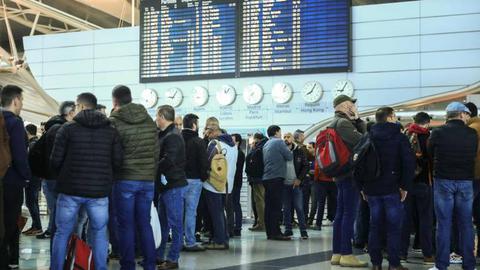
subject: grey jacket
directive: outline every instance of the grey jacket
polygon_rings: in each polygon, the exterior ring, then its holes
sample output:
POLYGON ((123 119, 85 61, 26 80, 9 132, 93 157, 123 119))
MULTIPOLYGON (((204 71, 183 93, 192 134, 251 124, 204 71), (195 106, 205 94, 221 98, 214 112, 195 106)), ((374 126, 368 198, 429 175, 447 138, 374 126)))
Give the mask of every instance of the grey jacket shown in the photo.
POLYGON ((279 178, 286 178, 286 162, 293 159, 293 154, 288 148, 283 140, 278 138, 271 138, 266 143, 263 148, 263 154, 264 168, 263 181, 268 180, 279 178))
POLYGON ((335 116, 333 122, 328 126, 333 128, 337 131, 344 142, 352 151, 356 144, 361 140, 362 134, 366 132, 366 125, 364 121, 360 119, 356 120, 350 120, 347 115, 341 112, 335 112, 335 116))

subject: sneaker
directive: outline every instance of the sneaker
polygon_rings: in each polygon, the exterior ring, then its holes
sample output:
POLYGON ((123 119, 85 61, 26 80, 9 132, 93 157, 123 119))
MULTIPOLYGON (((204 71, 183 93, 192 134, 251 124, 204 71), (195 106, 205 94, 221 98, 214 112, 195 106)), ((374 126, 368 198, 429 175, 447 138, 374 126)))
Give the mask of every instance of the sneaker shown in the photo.
POLYGON ((255 226, 257 227, 252 227, 248 229, 251 231, 258 232, 262 231, 266 231, 265 230, 264 226, 255 226))
POLYGON ((44 232, 40 229, 33 229, 28 232, 25 232, 25 235, 28 236, 37 236, 42 234, 44 232))
POLYGON ((189 247, 185 246, 183 247, 183 251, 190 252, 199 252, 207 250, 205 249, 206 248, 200 245, 196 245, 189 247))
POLYGON ((431 270, 440 270, 435 266, 431 268, 428 269, 431 270))
POLYGON ((291 236, 289 237, 293 236, 293 232, 289 230, 286 230, 288 231, 284 231, 286 232, 282 235, 287 236, 291 236))
POLYGON ((307 231, 302 231, 301 234, 301 239, 306 240, 309 238, 307 231))
POLYGON ((201 234, 198 232, 195 234, 196 242, 201 242, 202 241, 201 238, 201 234))
POLYGON ((407 257, 405 256, 399 256, 400 258, 400 262, 402 263, 406 263, 407 261, 407 257))
POLYGON ((424 257, 424 261, 423 264, 426 265, 434 265, 435 263, 435 257, 431 256, 432 257, 424 257))
POLYGON ((205 247, 205 249, 210 250, 227 250, 229 247, 225 244, 221 244, 213 243, 214 242, 207 244, 205 247))
POLYGON ((19 265, 17 264, 9 264, 8 267, 10 269, 19 269, 19 265))
POLYGON ((340 263, 341 255, 339 254, 333 254, 331 258, 331 265, 340 265, 340 263))
POLYGON ((45 233, 36 236, 37 239, 50 239, 51 237, 51 233, 47 231, 43 232, 45 233))
POLYGON ((32 227, 27 230, 22 232, 22 234, 27 234, 31 232, 32 230, 36 230, 32 227))
POLYGON ((157 267, 158 270, 163 270, 174 269, 178 269, 179 267, 178 262, 174 262, 166 261, 165 262, 157 267))
POLYGON ((458 255, 454 253, 453 252, 450 256, 450 264, 462 264, 463 262, 463 257, 458 255))
POLYGON ((345 267, 368 267, 368 263, 363 261, 361 261, 356 257, 352 255, 347 255, 345 256, 341 256, 340 261, 340 266, 345 267))

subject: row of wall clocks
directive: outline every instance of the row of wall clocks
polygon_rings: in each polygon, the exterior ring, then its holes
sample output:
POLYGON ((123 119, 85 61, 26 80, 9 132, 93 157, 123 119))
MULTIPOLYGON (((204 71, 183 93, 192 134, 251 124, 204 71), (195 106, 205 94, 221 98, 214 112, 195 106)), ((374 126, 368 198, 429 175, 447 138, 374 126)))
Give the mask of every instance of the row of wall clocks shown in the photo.
MULTIPOLYGON (((322 85, 317 81, 310 81, 304 84, 301 93, 303 100, 308 103, 314 103, 319 101, 322 97, 324 91, 322 85)), ((287 104, 292 98, 294 93, 292 87, 287 83, 279 82, 274 85, 271 92, 273 101, 278 104, 287 104)), ((254 83, 247 86, 243 89, 243 98, 246 103, 250 105, 254 105, 260 103, 264 96, 264 91, 261 85, 254 83)), ((214 94, 219 105, 223 106, 227 106, 234 103, 237 95, 236 89, 230 85, 223 85, 214 94)), ((179 107, 184 98, 183 93, 179 88, 174 87, 167 90, 164 94, 165 103, 174 107, 179 107)), ((192 102, 195 106, 199 107, 203 106, 208 102, 209 93, 206 87, 198 86, 193 89, 192 102)), ((334 97, 343 94, 353 97, 354 89, 352 82, 348 80, 338 80, 332 92, 334 97)), ((147 89, 142 92, 142 102, 145 107, 150 108, 154 107, 158 102, 158 93, 153 89, 147 89)))

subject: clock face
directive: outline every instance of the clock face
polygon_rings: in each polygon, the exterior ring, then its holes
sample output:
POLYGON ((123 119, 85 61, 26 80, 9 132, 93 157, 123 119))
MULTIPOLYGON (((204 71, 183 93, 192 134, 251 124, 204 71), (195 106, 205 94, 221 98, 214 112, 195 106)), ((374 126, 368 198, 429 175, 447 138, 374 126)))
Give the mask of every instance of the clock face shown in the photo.
POLYGON ((292 90, 291 86, 285 83, 278 83, 273 86, 272 93, 272 97, 275 102, 280 104, 284 104, 288 102, 292 98, 293 94, 293 90, 292 90))
POLYGON ((194 88, 193 99, 193 104, 198 107, 204 106, 208 101, 209 97, 209 94, 207 89, 203 87, 199 86, 198 86, 194 88))
POLYGON ((339 80, 335 85, 335 87, 333 91, 333 94, 334 98, 340 95, 346 95, 350 97, 353 97, 354 93, 354 89, 353 84, 351 81, 347 80, 339 80))
POLYGON ((227 106, 230 105, 234 102, 236 97, 236 93, 235 88, 229 85, 223 85, 216 93, 216 98, 218 103, 223 106, 227 106))
POLYGON ((320 83, 316 81, 310 81, 305 84, 302 91, 302 96, 305 101, 309 103, 313 103, 318 102, 321 98, 323 94, 323 89, 320 83))
POLYGON ((142 104, 147 108, 152 108, 156 105, 158 101, 158 97, 157 92, 153 89, 144 89, 141 96, 142 104))
POLYGON ((177 107, 181 104, 183 99, 183 95, 182 91, 178 88, 171 88, 165 92, 165 96, 166 104, 167 104, 173 107, 177 107))
POLYGON ((262 100, 264 92, 261 86, 257 84, 250 84, 244 88, 243 95, 245 102, 251 105, 257 104, 262 100))

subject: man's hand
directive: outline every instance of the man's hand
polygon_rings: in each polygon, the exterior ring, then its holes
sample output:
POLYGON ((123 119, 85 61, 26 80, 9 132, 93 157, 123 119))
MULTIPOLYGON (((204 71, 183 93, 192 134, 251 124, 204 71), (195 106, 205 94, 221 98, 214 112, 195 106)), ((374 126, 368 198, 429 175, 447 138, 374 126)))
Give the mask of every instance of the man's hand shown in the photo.
POLYGON ((295 179, 293 182, 293 188, 299 187, 301 183, 302 182, 298 179, 295 179))
POLYGON ((365 195, 363 191, 361 191, 361 195, 364 201, 368 202, 368 198, 367 195, 365 195))
POLYGON ((408 192, 400 188, 400 196, 401 202, 404 202, 407 196, 407 194, 408 192))

